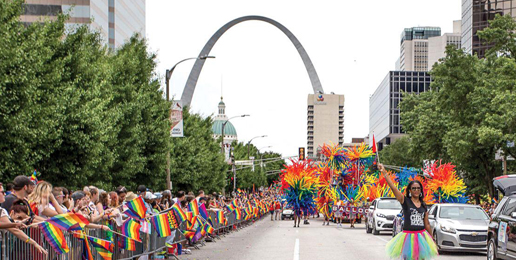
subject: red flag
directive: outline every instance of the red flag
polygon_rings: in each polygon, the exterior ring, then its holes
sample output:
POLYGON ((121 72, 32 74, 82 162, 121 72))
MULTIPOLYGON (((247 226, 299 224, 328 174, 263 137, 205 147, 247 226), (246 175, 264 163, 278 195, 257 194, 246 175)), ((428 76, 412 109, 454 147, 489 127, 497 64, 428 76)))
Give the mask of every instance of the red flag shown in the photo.
POLYGON ((372 152, 375 153, 377 152, 377 150, 375 138, 373 133, 373 139, 372 152))

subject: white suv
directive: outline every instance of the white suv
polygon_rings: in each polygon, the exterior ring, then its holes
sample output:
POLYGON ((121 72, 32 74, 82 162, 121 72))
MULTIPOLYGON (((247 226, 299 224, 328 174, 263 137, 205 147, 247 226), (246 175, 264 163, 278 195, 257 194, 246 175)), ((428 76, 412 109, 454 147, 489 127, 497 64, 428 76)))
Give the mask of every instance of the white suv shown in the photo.
POLYGON ((392 231, 394 217, 399 213, 402 208, 400 203, 395 198, 389 197, 382 197, 374 200, 371 205, 367 214, 366 231, 368 233, 372 233, 377 236, 381 231, 392 231))

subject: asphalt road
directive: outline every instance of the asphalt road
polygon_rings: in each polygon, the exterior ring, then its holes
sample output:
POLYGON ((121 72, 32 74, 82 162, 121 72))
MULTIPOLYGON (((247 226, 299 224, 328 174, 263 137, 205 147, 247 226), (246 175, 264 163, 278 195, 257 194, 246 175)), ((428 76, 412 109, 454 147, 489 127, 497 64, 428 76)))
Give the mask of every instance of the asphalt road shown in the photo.
MULTIPOLYGON (((351 229, 348 224, 338 227, 332 223, 328 226, 322 226, 322 219, 310 219, 311 225, 305 225, 301 223, 300 228, 293 228, 293 221, 270 221, 270 218, 265 218, 250 226, 227 235, 216 242, 207 243, 200 250, 192 249, 192 254, 179 256, 183 260, 203 260, 207 259, 242 260, 282 259, 288 260, 325 259, 345 259, 349 260, 388 259, 384 249, 386 244, 391 238, 391 233, 387 232, 377 236, 366 234, 364 224, 357 224, 355 229, 351 229)), ((477 253, 446 253, 435 258, 440 260, 455 259, 466 259, 470 260, 481 259, 486 259, 485 254, 477 253)))

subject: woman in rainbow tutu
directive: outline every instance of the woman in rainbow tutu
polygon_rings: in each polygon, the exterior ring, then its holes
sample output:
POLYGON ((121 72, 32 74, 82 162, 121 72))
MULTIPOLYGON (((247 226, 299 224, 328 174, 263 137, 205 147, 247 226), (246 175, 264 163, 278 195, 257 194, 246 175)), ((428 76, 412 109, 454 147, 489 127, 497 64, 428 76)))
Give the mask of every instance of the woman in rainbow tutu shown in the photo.
POLYGON ((386 251, 390 258, 396 259, 413 260, 428 260, 438 255, 437 247, 430 234, 430 227, 428 217, 427 206, 423 200, 423 188, 421 183, 416 180, 409 183, 406 189, 406 194, 404 195, 400 192, 393 182, 381 163, 377 166, 382 173, 396 198, 402 205, 404 220, 403 231, 393 238, 386 246, 386 251))

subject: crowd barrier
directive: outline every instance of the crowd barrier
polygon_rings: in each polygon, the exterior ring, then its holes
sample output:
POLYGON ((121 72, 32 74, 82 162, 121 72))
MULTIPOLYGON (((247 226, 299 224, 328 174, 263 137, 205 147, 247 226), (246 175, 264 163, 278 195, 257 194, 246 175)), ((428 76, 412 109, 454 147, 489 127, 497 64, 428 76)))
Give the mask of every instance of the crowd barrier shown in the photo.
MULTIPOLYGON (((0 237, 1 243, 0 252, 1 260, 24 260, 28 259, 41 260, 71 260, 82 259, 83 249, 83 241, 69 232, 63 232, 65 238, 69 249, 68 253, 58 255, 46 240, 43 234, 38 227, 31 227, 23 231, 40 245, 47 250, 48 256, 41 254, 31 245, 19 239, 11 233, 5 230, 0 230, 0 237)), ((182 222, 178 229, 174 229, 171 237, 159 237, 152 226, 150 234, 140 232, 141 243, 135 242, 135 251, 126 250, 119 247, 120 236, 113 235, 114 248, 113 255, 113 259, 119 259, 123 260, 136 259, 141 256, 150 255, 161 253, 167 250, 167 244, 175 244, 187 242, 187 240, 181 231, 186 229, 186 223, 182 222)), ((236 220, 234 212, 226 213, 227 225, 218 224, 215 220, 213 224, 214 232, 212 236, 217 239, 232 231, 236 231, 250 224, 260 218, 253 218, 249 220, 236 220)), ((86 229, 86 235, 94 237, 109 240, 108 232, 96 229, 86 229)), ((94 260, 101 260, 103 259, 91 245, 90 249, 94 260)), ((114 222, 102 224, 109 224, 113 231, 120 232, 120 228, 114 222)), ((216 219, 216 212, 208 211, 209 215, 212 219, 216 219)), ((204 244, 204 239, 192 245, 198 249, 197 244, 204 244)), ((172 255, 172 257, 178 258, 172 255)))

